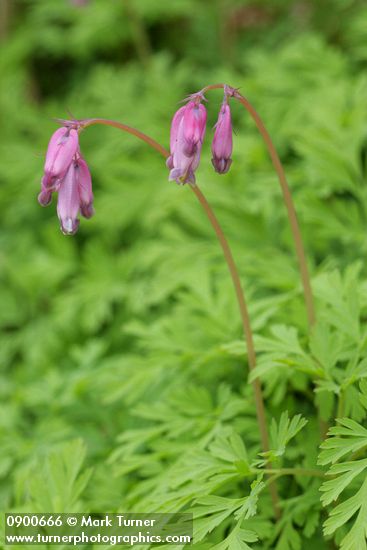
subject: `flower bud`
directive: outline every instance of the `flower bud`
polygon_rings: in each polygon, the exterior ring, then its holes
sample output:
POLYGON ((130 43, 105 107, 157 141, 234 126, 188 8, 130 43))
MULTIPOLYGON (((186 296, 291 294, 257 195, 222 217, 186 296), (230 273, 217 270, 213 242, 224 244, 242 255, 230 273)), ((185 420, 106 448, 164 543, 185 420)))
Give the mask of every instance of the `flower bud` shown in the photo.
POLYGON ((233 147, 232 132, 232 128, 230 108, 226 101, 222 105, 215 128, 215 132, 212 144, 212 155, 213 153, 212 163, 216 171, 221 174, 227 173, 232 163, 231 156, 233 147))

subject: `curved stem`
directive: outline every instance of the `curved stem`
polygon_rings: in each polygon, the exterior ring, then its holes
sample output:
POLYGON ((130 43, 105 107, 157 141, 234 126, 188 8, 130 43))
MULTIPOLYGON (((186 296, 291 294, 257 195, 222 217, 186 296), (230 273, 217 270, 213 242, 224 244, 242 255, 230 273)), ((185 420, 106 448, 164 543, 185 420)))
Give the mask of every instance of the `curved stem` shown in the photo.
MULTIPOLYGON (((271 138, 261 118, 249 101, 236 90, 233 95, 246 109, 254 121, 266 145, 279 181, 283 196, 293 237, 302 283, 308 321, 310 328, 313 326, 316 320, 315 310, 309 274, 303 243, 296 212, 283 167, 271 138)), ((207 91, 224 87, 224 84, 216 84, 205 87, 202 91, 204 93, 207 91)))
MULTIPOLYGON (((249 367, 251 371, 256 367, 256 357, 250 320, 248 310, 236 265, 234 261, 232 253, 221 227, 214 213, 208 203, 205 197, 197 185, 190 185, 191 188, 195 194, 203 208, 216 234, 221 246, 233 283, 239 307, 247 349, 249 367)), ((269 450, 269 442, 266 424, 264 405, 260 383, 258 377, 252 382, 255 396, 256 409, 263 450, 269 450)))
POLYGON ((242 96, 237 98, 250 114, 254 120, 264 141, 266 144, 274 167, 277 173, 287 211, 292 232, 301 276, 307 313, 308 320, 310 328, 313 326, 316 320, 314 304, 310 280, 306 258, 297 216, 289 187, 287 181, 283 167, 271 138, 267 130, 258 114, 246 98, 242 96))
MULTIPOLYGON (((256 365, 256 356, 254 347, 252 330, 246 302, 237 269, 231 250, 218 221, 205 197, 197 185, 190 185, 207 216, 216 234, 222 249, 226 262, 228 266, 234 287, 239 307, 247 348, 249 367, 252 371, 256 365)), ((81 120, 81 128, 85 128, 92 125, 97 124, 108 125, 120 129, 137 137, 145 142, 156 150, 165 158, 169 157, 169 152, 162 146, 154 140, 145 134, 131 127, 115 121, 100 118, 81 120)), ((252 382, 254 393, 257 419, 259 427, 263 452, 269 451, 269 443, 264 404, 260 382, 258 378, 252 382)), ((278 493, 274 483, 270 483, 269 488, 271 495, 275 516, 278 518, 280 514, 278 493)))
POLYGON ((134 128, 116 121, 102 118, 95 118, 91 119, 86 119, 81 121, 81 128, 85 128, 92 125, 99 124, 111 126, 122 130, 138 138, 146 143, 160 153, 163 157, 167 158, 169 156, 169 152, 166 149, 153 139, 147 135, 134 128))
MULTIPOLYGON (((235 291, 240 312, 247 347, 248 361, 250 370, 254 369, 256 365, 256 357, 250 320, 247 306, 236 265, 234 261, 232 253, 227 240, 215 215, 202 192, 197 185, 190 185, 191 188, 195 194, 203 208, 216 234, 221 246, 231 276, 235 291)), ((264 404, 260 382, 257 377, 252 383, 254 393, 256 412, 263 451, 269 450, 269 441, 267 429, 264 404)), ((276 517, 280 518, 279 498, 276 485, 273 482, 268 484, 273 504, 274 512, 276 517)), ((272 472, 269 467, 267 472, 272 472)))

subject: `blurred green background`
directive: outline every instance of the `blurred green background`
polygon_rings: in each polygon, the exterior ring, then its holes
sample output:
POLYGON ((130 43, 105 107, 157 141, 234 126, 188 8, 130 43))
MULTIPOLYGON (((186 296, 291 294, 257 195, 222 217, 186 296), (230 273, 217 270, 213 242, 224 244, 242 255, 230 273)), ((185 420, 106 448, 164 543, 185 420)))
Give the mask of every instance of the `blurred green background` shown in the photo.
MULTIPOLYGON (((96 213, 92 220, 82 220, 77 236, 61 235, 54 204, 43 210, 37 200, 47 141, 56 127, 53 117, 108 117, 136 127, 167 146, 171 117, 184 97, 210 83, 227 82, 249 98, 264 119, 282 158, 293 191, 318 300, 322 300, 321 284, 332 270, 352 272, 364 306, 367 301, 366 257, 367 61, 367 6, 363 0, 89 0, 0 0, 0 277, 0 500, 2 509, 56 510, 179 509, 190 504, 195 493, 183 494, 164 476, 182 460, 193 473, 192 452, 220 426, 246 435, 248 445, 258 445, 251 391, 247 386, 242 351, 236 353, 229 344, 241 338, 241 329, 232 287, 217 241, 190 188, 169 182, 164 161, 146 145, 113 128, 91 127, 81 134, 81 148, 92 172, 96 213), (76 487, 69 470, 91 467, 93 476, 76 487)), ((269 335, 271 325, 282 323, 295 327, 304 339, 306 322, 291 236, 276 177, 265 149, 250 119, 240 105, 233 104, 234 138, 233 164, 228 176, 215 175, 210 162, 210 140, 221 100, 220 90, 208 94, 208 129, 197 180, 216 212, 231 243, 248 296, 256 334, 269 335)), ((315 408, 305 376, 294 374, 267 382, 266 393, 269 415, 287 409, 315 418, 315 408)))

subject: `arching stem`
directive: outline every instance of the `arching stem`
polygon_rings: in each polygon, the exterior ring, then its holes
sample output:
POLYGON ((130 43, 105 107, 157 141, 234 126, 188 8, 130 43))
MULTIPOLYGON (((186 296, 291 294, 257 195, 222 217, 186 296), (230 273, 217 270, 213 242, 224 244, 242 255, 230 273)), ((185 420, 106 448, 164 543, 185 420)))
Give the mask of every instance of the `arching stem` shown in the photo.
POLYGON ((167 158, 169 155, 168 151, 156 141, 145 134, 134 128, 119 122, 112 120, 100 118, 95 118, 91 119, 84 119, 83 121, 79 121, 82 129, 92 125, 99 124, 110 126, 120 129, 138 138, 146 143, 161 154, 163 157, 167 158))
POLYGON ((288 185, 283 167, 271 138, 259 115, 245 97, 239 95, 238 99, 251 115, 256 124, 263 139, 266 144, 274 167, 277 173, 287 211, 292 232, 301 276, 305 301, 309 326, 312 327, 316 320, 314 304, 310 280, 306 258, 297 216, 291 194, 290 189, 288 185))
MULTIPOLYGON (((236 265, 234 261, 232 253, 226 238, 216 217, 205 197, 197 185, 191 185, 191 189, 193 190, 205 212, 216 234, 219 241, 231 276, 235 291, 239 308, 247 347, 248 361, 250 370, 254 369, 256 365, 256 357, 250 320, 248 310, 236 265)), ((263 397, 260 381, 257 377, 252 383, 254 393, 257 419, 260 432, 262 447, 264 451, 269 450, 269 442, 263 397)), ((271 495, 275 517, 280 518, 279 500, 277 488, 273 481, 269 485, 269 490, 271 495)))
MULTIPOLYGON (((232 280, 235 291, 240 312, 247 349, 249 367, 252 371, 256 365, 256 356, 254 346, 253 337, 248 310, 236 265, 233 258, 231 250, 219 223, 215 215, 202 192, 197 185, 191 185, 191 188, 195 194, 204 210, 216 234, 222 249, 232 280)), ((256 409, 263 449, 269 450, 269 442, 266 424, 264 405, 260 383, 257 377, 253 382, 253 386, 255 398, 256 409)))
MULTIPOLYGON (((233 97, 239 101, 246 109, 254 121, 268 150, 272 163, 277 174, 287 212, 292 233, 301 277, 309 327, 313 326, 316 320, 315 309, 307 263, 301 234, 296 212, 290 190, 283 167, 271 138, 261 118, 249 101, 236 90, 234 90, 233 97)), ((224 88, 224 84, 215 84, 206 87, 202 90, 203 94, 207 91, 220 88, 224 88)))
MULTIPOLYGON (((232 253, 227 240, 215 215, 204 195, 197 185, 190 185, 210 222, 215 232, 221 247, 231 276, 235 291, 240 312, 247 349, 249 367, 252 371, 256 365, 256 357, 250 320, 247 305, 236 265, 234 261, 232 253)), ((122 130, 135 136, 142 140, 156 150, 165 158, 169 157, 169 152, 157 142, 145 134, 131 127, 115 121, 101 118, 95 118, 80 121, 80 127, 83 128, 96 124, 108 125, 122 130)), ((261 438, 262 449, 265 453, 269 450, 269 442, 263 397, 260 381, 257 377, 252 383, 254 392, 257 419, 261 438)), ((269 487, 273 504, 274 512, 276 518, 280 517, 279 500, 276 485, 272 482, 269 487)))

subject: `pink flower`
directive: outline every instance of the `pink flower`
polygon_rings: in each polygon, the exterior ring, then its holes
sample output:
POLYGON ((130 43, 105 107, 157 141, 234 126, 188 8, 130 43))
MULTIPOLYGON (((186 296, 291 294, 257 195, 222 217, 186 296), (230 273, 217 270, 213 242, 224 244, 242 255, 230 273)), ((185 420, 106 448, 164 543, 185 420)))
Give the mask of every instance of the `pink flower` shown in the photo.
POLYGON ((229 106, 226 99, 225 99, 222 105, 215 128, 215 132, 212 144, 212 155, 213 153, 212 163, 216 171, 221 174, 227 173, 232 163, 231 156, 233 147, 231 115, 229 106))
POLYGON ((43 206, 50 204, 53 191, 58 192, 57 212, 63 233, 69 235, 74 234, 79 226, 79 213, 86 218, 92 217, 94 213, 91 175, 86 162, 81 155, 78 143, 78 132, 68 125, 57 130, 51 138, 46 155, 45 173, 42 179, 41 191, 38 196, 39 203, 43 206))
POLYGON ((47 189, 57 189, 60 179, 63 178, 78 148, 78 132, 74 129, 63 127, 55 131, 50 140, 48 146, 44 168, 44 175, 42 181, 42 186, 47 189))
POLYGON ((192 96, 187 104, 176 112, 173 118, 171 126, 170 145, 170 155, 167 161, 167 165, 170 170, 169 181, 175 181, 179 184, 190 183, 195 183, 195 171, 199 165, 201 149, 205 133, 207 116, 205 106, 200 103, 202 96, 198 94, 196 96, 192 96))

